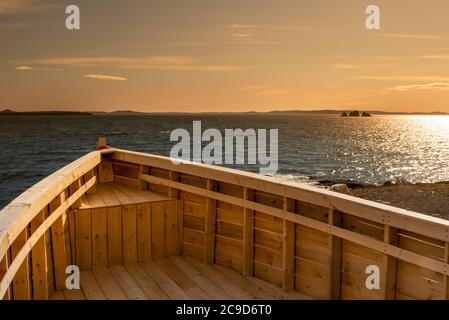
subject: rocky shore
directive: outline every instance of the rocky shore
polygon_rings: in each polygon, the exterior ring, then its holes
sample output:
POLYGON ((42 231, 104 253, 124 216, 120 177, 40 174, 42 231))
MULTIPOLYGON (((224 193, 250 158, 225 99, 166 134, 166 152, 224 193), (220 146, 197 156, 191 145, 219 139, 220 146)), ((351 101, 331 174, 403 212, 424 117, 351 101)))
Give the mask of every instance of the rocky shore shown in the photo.
POLYGON ((335 183, 342 184, 346 184, 349 188, 349 194, 358 197, 393 206, 433 216, 449 220, 449 182, 427 183, 416 184, 406 183, 397 184, 387 183, 380 186, 366 185, 349 181, 320 181, 321 186, 329 187, 335 183))

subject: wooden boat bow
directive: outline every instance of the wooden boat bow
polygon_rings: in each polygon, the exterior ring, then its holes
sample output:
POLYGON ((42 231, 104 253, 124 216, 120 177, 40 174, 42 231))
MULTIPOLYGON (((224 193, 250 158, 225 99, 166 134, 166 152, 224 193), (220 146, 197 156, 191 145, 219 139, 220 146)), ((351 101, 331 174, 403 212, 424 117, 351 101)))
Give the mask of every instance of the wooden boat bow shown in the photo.
POLYGON ((86 155, 54 173, 26 191, 0 212, 0 299, 94 298, 105 299, 159 298, 168 299, 248 299, 252 298, 307 299, 448 299, 449 221, 305 185, 284 182, 255 174, 192 162, 183 162, 177 165, 165 157, 106 147, 104 140, 100 149, 86 155), (67 265, 77 265, 81 270, 81 290, 68 290, 65 283, 67 265), (368 266, 377 266, 380 273, 380 289, 369 289, 366 284, 368 266))

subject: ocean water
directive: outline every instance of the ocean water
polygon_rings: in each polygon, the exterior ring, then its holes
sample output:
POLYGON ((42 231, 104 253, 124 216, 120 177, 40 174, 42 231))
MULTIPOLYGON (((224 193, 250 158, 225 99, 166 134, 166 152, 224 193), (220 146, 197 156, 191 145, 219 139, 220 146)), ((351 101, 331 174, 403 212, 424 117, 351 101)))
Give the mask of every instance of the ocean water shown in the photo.
MULTIPOLYGON (((369 118, 342 118, 338 116, 290 115, 153 115, 145 116, 0 116, 0 209, 28 188, 51 173, 95 148, 98 137, 102 134, 106 135, 110 146, 168 156, 174 143, 170 141, 170 132, 178 127, 192 131, 192 120, 202 120, 202 128, 233 129, 279 129, 279 168, 276 178, 290 181, 312 183, 322 180, 349 180, 360 183, 379 184, 392 180, 411 183, 449 181, 449 116, 377 116, 369 118)), ((258 167, 253 165, 238 165, 231 167, 258 173, 258 167)))

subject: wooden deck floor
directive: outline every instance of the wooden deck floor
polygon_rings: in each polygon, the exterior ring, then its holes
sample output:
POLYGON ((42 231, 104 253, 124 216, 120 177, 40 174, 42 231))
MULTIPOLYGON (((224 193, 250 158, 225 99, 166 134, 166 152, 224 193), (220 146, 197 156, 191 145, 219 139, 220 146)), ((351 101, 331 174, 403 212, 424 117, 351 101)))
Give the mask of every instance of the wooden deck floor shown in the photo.
POLYGON ((50 299, 55 300, 166 300, 170 299, 177 300, 223 300, 286 299, 293 300, 310 298, 298 292, 285 292, 280 288, 267 282, 251 277, 243 277, 236 271, 230 268, 217 265, 205 265, 194 258, 178 256, 135 264, 115 266, 107 269, 97 269, 81 272, 81 290, 68 290, 56 292, 50 299))
POLYGON ((79 210, 87 209, 91 209, 109 207, 113 207, 125 205, 129 205, 152 202, 170 200, 170 198, 162 196, 156 193, 148 191, 139 191, 134 188, 118 183, 105 183, 96 185, 95 191, 81 197, 79 210))

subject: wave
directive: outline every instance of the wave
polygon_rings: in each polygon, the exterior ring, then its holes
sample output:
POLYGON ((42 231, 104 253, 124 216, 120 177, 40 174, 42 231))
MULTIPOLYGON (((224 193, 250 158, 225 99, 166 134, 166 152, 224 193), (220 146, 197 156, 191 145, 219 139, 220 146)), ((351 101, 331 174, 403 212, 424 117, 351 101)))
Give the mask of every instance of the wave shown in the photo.
POLYGON ((284 182, 290 182, 301 184, 303 184, 318 185, 318 182, 310 179, 309 177, 305 176, 289 174, 277 174, 272 177, 274 178, 284 182))

